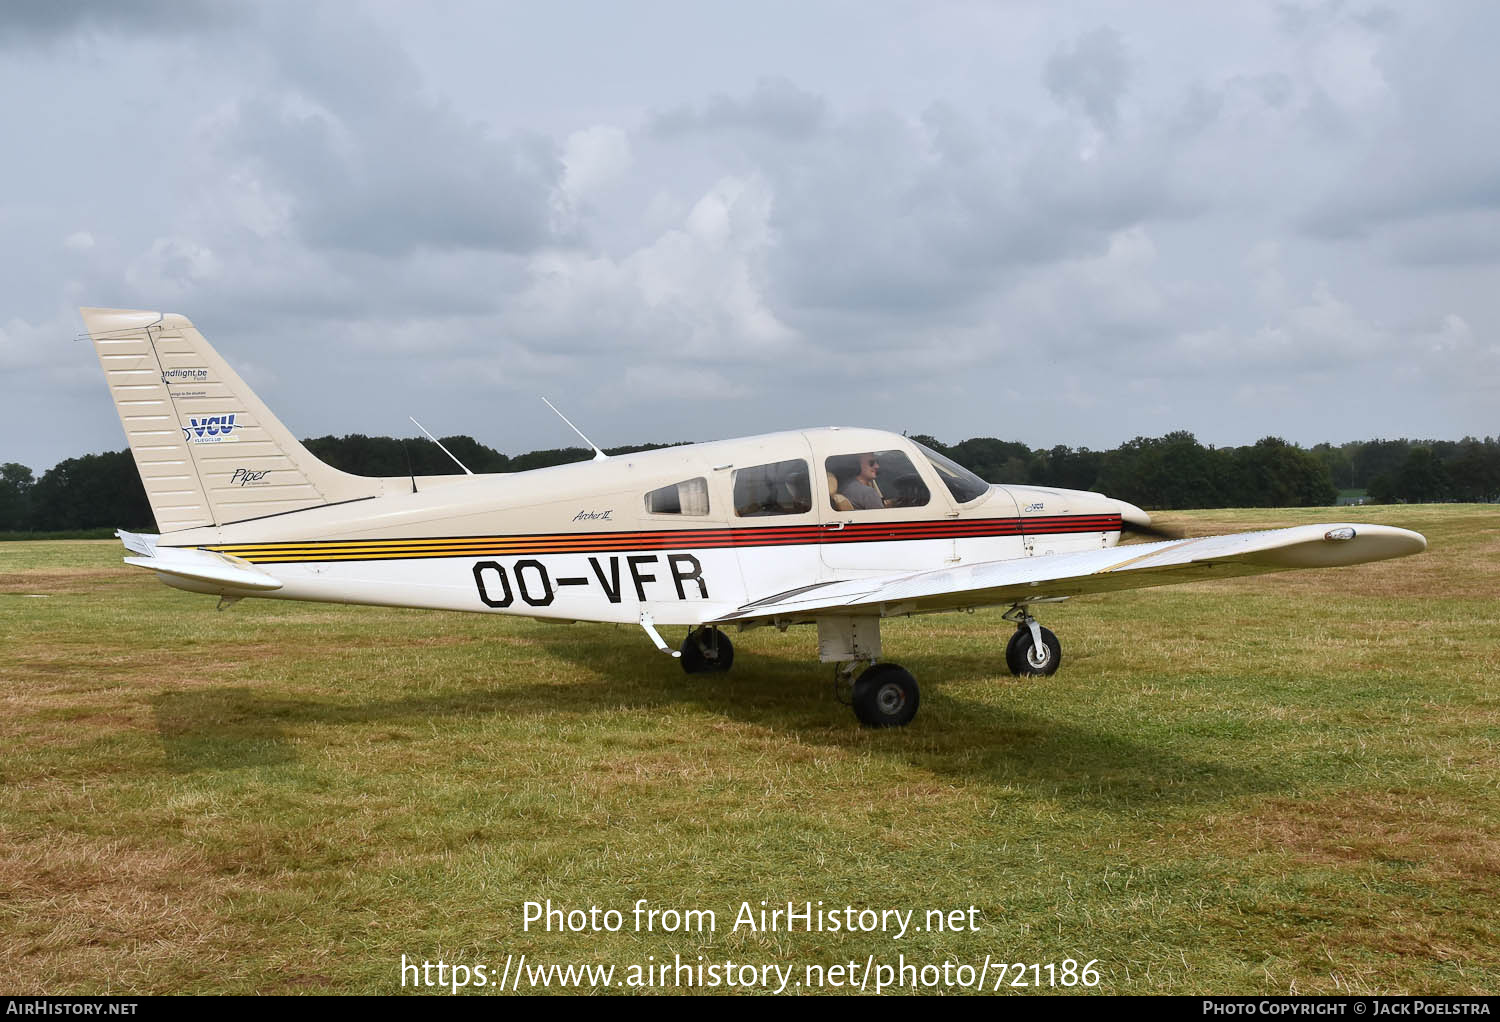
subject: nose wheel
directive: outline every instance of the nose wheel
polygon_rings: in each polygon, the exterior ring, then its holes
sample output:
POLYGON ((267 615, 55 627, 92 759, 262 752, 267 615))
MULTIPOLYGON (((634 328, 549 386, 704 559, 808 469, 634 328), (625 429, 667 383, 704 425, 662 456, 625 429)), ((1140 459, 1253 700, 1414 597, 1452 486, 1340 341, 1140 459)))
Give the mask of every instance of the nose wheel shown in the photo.
POLYGON ((1005 651, 1006 664, 1011 674, 1024 677, 1041 677, 1053 675, 1061 667, 1062 655, 1060 642, 1051 630, 1041 626, 1021 608, 1016 608, 1005 615, 1008 620, 1016 621, 1018 627, 1008 642, 1005 651))

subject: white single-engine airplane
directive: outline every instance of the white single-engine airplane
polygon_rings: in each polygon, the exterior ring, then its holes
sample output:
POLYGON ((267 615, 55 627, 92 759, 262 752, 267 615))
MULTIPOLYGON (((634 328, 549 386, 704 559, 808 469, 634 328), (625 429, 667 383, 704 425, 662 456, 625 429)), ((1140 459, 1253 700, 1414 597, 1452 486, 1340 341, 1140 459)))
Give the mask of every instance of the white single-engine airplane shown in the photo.
POLYGON ((1387 526, 1339 523, 1116 547, 1123 529, 1150 527, 1150 516, 1131 504, 1092 492, 992 484, 912 440, 880 430, 828 427, 662 449, 513 474, 368 478, 339 471, 312 457, 182 315, 87 308, 80 310, 96 348, 161 534, 118 533, 136 564, 178 589, 220 596, 222 606, 248 596, 520 615, 544 620, 633 623, 691 673, 729 670, 734 651, 724 629, 816 623, 820 659, 832 663, 860 721, 871 726, 905 726, 918 711, 919 689, 911 673, 881 658, 880 619, 1001 604, 1017 627, 1005 649, 1012 674, 1049 676, 1061 665, 1061 644, 1031 613, 1036 606, 1085 594, 1295 569, 1349 565, 1417 553, 1427 548, 1422 534, 1387 526), (688 626, 680 651, 670 650, 658 627, 688 626))

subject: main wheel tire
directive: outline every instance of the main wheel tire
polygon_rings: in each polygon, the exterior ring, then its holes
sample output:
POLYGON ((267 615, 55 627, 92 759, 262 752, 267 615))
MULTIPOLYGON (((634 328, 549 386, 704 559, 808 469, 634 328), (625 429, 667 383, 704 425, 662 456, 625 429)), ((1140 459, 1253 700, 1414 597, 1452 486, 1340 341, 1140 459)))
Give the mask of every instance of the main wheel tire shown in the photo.
POLYGON ((685 673, 724 673, 731 668, 734 656, 733 646, 728 637, 718 628, 705 627, 692 630, 682 643, 679 661, 685 673))
POLYGON ((1039 629, 1043 645, 1039 649, 1035 644, 1029 627, 1021 627, 1007 647, 1007 661, 1013 672, 1024 677, 1040 677, 1054 675, 1061 665, 1062 657, 1060 642, 1052 631, 1044 627, 1039 629), (1012 647, 1014 654, 1012 663, 1012 647))
POLYGON ((854 683, 852 695, 852 706, 857 717, 865 726, 881 728, 906 726, 913 719, 918 710, 920 697, 917 682, 912 674, 894 663, 874 664, 864 671, 854 683))
POLYGON ((1024 662, 1018 652, 1018 647, 1023 635, 1030 639, 1028 628, 1022 626, 1016 630, 1008 641, 1005 651, 1005 659, 1008 670, 1013 675, 1019 676, 1022 672, 1024 662))

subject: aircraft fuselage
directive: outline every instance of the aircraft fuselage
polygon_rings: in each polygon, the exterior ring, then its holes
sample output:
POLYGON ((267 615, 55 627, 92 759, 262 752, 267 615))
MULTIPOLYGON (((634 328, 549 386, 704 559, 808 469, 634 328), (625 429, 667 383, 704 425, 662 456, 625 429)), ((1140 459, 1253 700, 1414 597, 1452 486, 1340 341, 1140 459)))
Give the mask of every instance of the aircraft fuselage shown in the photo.
MULTIPOLYGON (((513 614, 547 619, 637 622, 645 609, 658 624, 691 625, 714 619, 752 602, 823 580, 859 578, 1111 546, 1119 539, 1123 515, 1146 517, 1132 506, 1092 492, 991 485, 956 491, 935 464, 907 438, 873 429, 824 428, 658 450, 518 474, 436 477, 388 480, 385 495, 161 537, 162 545, 200 547, 246 561, 283 583, 265 597, 513 614), (887 461, 881 507, 839 508, 835 493, 858 488, 849 467, 872 451, 887 461)), ((216 593, 214 586, 162 575, 169 585, 216 593)))

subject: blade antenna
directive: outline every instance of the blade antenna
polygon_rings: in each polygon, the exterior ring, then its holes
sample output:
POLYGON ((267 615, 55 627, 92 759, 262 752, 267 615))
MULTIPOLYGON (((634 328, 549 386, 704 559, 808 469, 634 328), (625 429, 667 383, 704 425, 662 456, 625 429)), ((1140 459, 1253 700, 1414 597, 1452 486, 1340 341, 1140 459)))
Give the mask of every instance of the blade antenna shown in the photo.
POLYGON ((475 475, 467 467, 413 417, 409 415, 409 419, 434 443, 468 475, 475 475))
POLYGON ((580 430, 547 399, 542 397, 543 402, 569 426, 595 453, 594 460, 602 460, 607 459, 607 455, 601 450, 580 430))
POLYGON ((418 491, 408 445, 404 438, 399 441, 408 466, 408 470, 412 486, 411 493, 417 493, 418 491))

